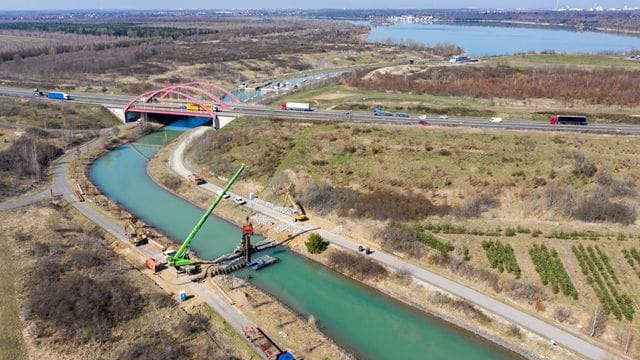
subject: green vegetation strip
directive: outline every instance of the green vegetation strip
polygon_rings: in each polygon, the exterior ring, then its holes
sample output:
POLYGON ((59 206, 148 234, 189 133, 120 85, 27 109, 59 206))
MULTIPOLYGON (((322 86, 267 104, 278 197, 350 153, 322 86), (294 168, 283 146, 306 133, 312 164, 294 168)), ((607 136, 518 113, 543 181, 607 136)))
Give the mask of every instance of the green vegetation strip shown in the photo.
POLYGON ((550 284, 554 294, 557 294, 561 290, 564 295, 569 296, 576 300, 578 299, 578 294, 566 271, 562 262, 560 259, 556 250, 552 248, 550 250, 544 245, 539 245, 535 244, 530 248, 529 253, 544 286, 550 284))
POLYGON ((622 251, 624 256, 628 263, 633 269, 637 276, 640 278, 640 270, 638 269, 640 266, 640 253, 637 249, 633 248, 629 249, 631 250, 623 249, 622 251))
POLYGON ((454 250, 454 246, 449 242, 445 243, 436 238, 433 234, 425 231, 425 228, 421 225, 415 225, 414 230, 419 241, 436 250, 445 253, 449 252, 454 250))
POLYGON ((494 242, 492 241, 482 241, 482 247, 486 253, 487 258, 492 268, 497 270, 501 273, 505 271, 505 270, 510 273, 514 273, 516 279, 521 278, 521 270, 514 255, 513 248, 508 244, 504 245, 499 241, 494 242))
POLYGON ((620 320, 623 316, 630 322, 633 318, 634 311, 632 299, 626 294, 620 294, 611 279, 618 285, 619 282, 608 262, 608 257, 599 249, 594 250, 590 245, 586 248, 581 244, 578 246, 572 246, 572 250, 579 262, 582 272, 587 278, 603 307, 604 311, 608 314, 612 313, 616 319, 620 320))

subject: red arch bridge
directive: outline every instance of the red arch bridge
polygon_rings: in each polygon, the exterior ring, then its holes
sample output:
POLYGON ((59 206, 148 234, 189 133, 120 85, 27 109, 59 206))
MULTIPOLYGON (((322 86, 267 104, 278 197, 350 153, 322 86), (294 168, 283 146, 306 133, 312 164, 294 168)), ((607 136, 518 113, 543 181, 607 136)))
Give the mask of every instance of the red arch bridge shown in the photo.
POLYGON ((236 103, 240 104, 241 102, 238 97, 222 87, 216 84, 208 82, 190 82, 171 86, 146 92, 137 96, 127 103, 123 109, 126 121, 140 114, 158 114, 184 116, 210 117, 213 121, 215 129, 219 128, 218 113, 222 110, 230 110, 229 104, 221 99, 225 97, 228 102, 236 103))

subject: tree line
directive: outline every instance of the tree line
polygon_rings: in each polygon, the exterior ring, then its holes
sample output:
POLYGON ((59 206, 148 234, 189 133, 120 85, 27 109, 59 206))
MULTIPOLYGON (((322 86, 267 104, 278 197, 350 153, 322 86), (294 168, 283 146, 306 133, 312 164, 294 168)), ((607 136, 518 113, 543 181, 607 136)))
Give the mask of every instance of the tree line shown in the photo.
POLYGON ((517 99, 546 98, 569 102, 580 100, 594 104, 634 106, 638 103, 640 90, 640 72, 614 68, 584 70, 576 68, 558 67, 519 69, 505 65, 489 66, 474 66, 454 67, 446 66, 429 68, 417 73, 408 75, 388 74, 378 74, 374 77, 363 77, 359 73, 344 80, 346 85, 363 89, 383 91, 395 91, 416 94, 427 94, 445 96, 466 96, 480 98, 513 98, 517 99))
POLYGON ((213 34, 218 32, 218 30, 209 28, 187 28, 164 26, 148 26, 143 24, 127 23, 112 23, 102 24, 80 23, 44 22, 4 22, 0 24, 0 29, 17 30, 23 30, 47 32, 61 32, 85 35, 127 37, 150 38, 155 37, 175 39, 186 36, 209 34, 213 34))

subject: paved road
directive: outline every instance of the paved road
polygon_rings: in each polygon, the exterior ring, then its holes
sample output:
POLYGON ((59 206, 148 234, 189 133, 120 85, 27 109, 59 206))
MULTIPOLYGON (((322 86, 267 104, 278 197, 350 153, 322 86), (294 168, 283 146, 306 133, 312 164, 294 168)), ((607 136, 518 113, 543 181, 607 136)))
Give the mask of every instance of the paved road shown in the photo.
MULTIPOLYGON (((123 226, 99 212, 87 202, 79 202, 75 196, 72 186, 68 181, 67 174, 68 164, 76 158, 76 151, 69 151, 57 161, 53 167, 53 191, 56 196, 61 196, 84 215, 99 226, 140 253, 146 258, 152 257, 158 259, 162 259, 163 255, 161 251, 149 245, 135 247, 128 242, 123 226)), ((230 305, 220 293, 203 283, 192 283, 188 281, 181 281, 181 286, 189 293, 200 297, 228 322, 242 336, 244 326, 252 324, 250 320, 236 308, 230 305)), ((0 211, 8 210, 36 203, 50 196, 48 189, 39 193, 0 204, 0 211)), ((103 139, 110 134, 108 129, 102 132, 101 137, 81 146, 81 151, 85 151, 91 148, 101 145, 103 139)), ((162 270, 166 272, 176 273, 174 268, 162 270)), ((258 355, 262 353, 256 348, 258 355)))
MULTIPOLYGON (((8 210, 36 203, 51 197, 51 190, 53 190, 54 196, 62 195, 63 193, 61 186, 58 182, 62 181, 66 183, 66 178, 60 175, 66 171, 67 164, 76 158, 76 149, 74 148, 55 161, 52 167, 53 179, 53 186, 47 188, 36 193, 13 199, 0 203, 0 211, 8 210)), ((103 138, 109 135, 112 130, 110 129, 103 129, 99 131, 99 137, 80 146, 80 151, 84 152, 96 146, 100 145, 103 138)), ((70 195, 74 198, 72 189, 70 195)))
MULTIPOLYGON (((258 117, 276 118, 288 120, 319 122, 340 122, 382 124, 393 124, 409 126, 419 126, 419 120, 416 116, 400 117, 373 116, 371 111, 363 112, 355 111, 351 112, 331 110, 297 111, 283 110, 279 108, 260 105, 234 104, 229 104, 232 109, 219 112, 220 115, 235 117, 244 115, 258 117)), ((431 117, 426 120, 432 125, 489 129, 497 129, 574 132, 624 134, 640 134, 640 125, 591 123, 587 126, 565 125, 552 125, 547 122, 543 122, 513 119, 505 119, 499 123, 491 123, 488 118, 458 117, 451 117, 447 119, 441 119, 437 117, 431 117)), ((91 93, 70 93, 71 99, 67 102, 74 103, 101 105, 107 107, 123 107, 134 97, 126 95, 111 95, 91 93)), ((142 104, 138 105, 140 109, 171 110, 178 110, 183 103, 167 100, 162 103, 142 104)), ((8 87, 0 87, 0 95, 34 98, 32 90, 8 87)), ((49 99, 38 97, 45 102, 49 99)), ((195 116, 199 112, 192 112, 195 116)))
MULTIPOLYGON (((544 337, 554 340, 557 344, 565 347, 585 357, 592 359, 615 359, 620 358, 604 349, 585 340, 580 337, 537 318, 491 297, 445 277, 407 262, 400 258, 381 251, 375 251, 369 256, 392 268, 406 270, 419 279, 469 301, 522 327, 530 330, 544 337)), ((308 222, 302 225, 293 221, 291 217, 276 210, 278 206, 261 201, 248 201, 246 206, 269 217, 303 231, 315 231, 332 243, 349 250, 357 252, 358 245, 340 236, 312 225, 308 222)), ((211 129, 202 127, 194 130, 178 145, 169 157, 169 167, 184 178, 192 173, 184 164, 183 160, 184 152, 189 142, 211 129)), ((209 191, 216 193, 222 189, 214 184, 206 183, 199 186, 209 191)), ((229 192, 232 197, 240 195, 229 192)))

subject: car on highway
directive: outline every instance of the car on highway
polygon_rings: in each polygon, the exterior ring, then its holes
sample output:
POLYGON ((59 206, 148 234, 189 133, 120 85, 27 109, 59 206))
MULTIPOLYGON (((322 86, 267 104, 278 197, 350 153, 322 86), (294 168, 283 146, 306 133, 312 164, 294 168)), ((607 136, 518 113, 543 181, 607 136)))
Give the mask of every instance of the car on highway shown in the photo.
POLYGON ((394 116, 399 117, 410 117, 410 115, 406 113, 403 113, 399 112, 394 114, 396 115, 394 116))
POLYGON ((419 119, 424 120, 426 120, 428 117, 426 114, 425 115, 421 115, 420 114, 419 119))
POLYGON ((449 118, 448 115, 441 115, 440 114, 439 119, 448 119, 449 118))
POLYGON ((500 117, 493 117, 488 120, 492 123, 500 123, 502 122, 502 118, 500 117))
POLYGON ((238 205, 242 205, 246 204, 246 200, 244 198, 240 197, 236 197, 235 199, 234 197, 234 202, 238 205))
POLYGON ((419 120, 419 124, 425 126, 423 125, 428 125, 428 122, 425 120, 419 120))

